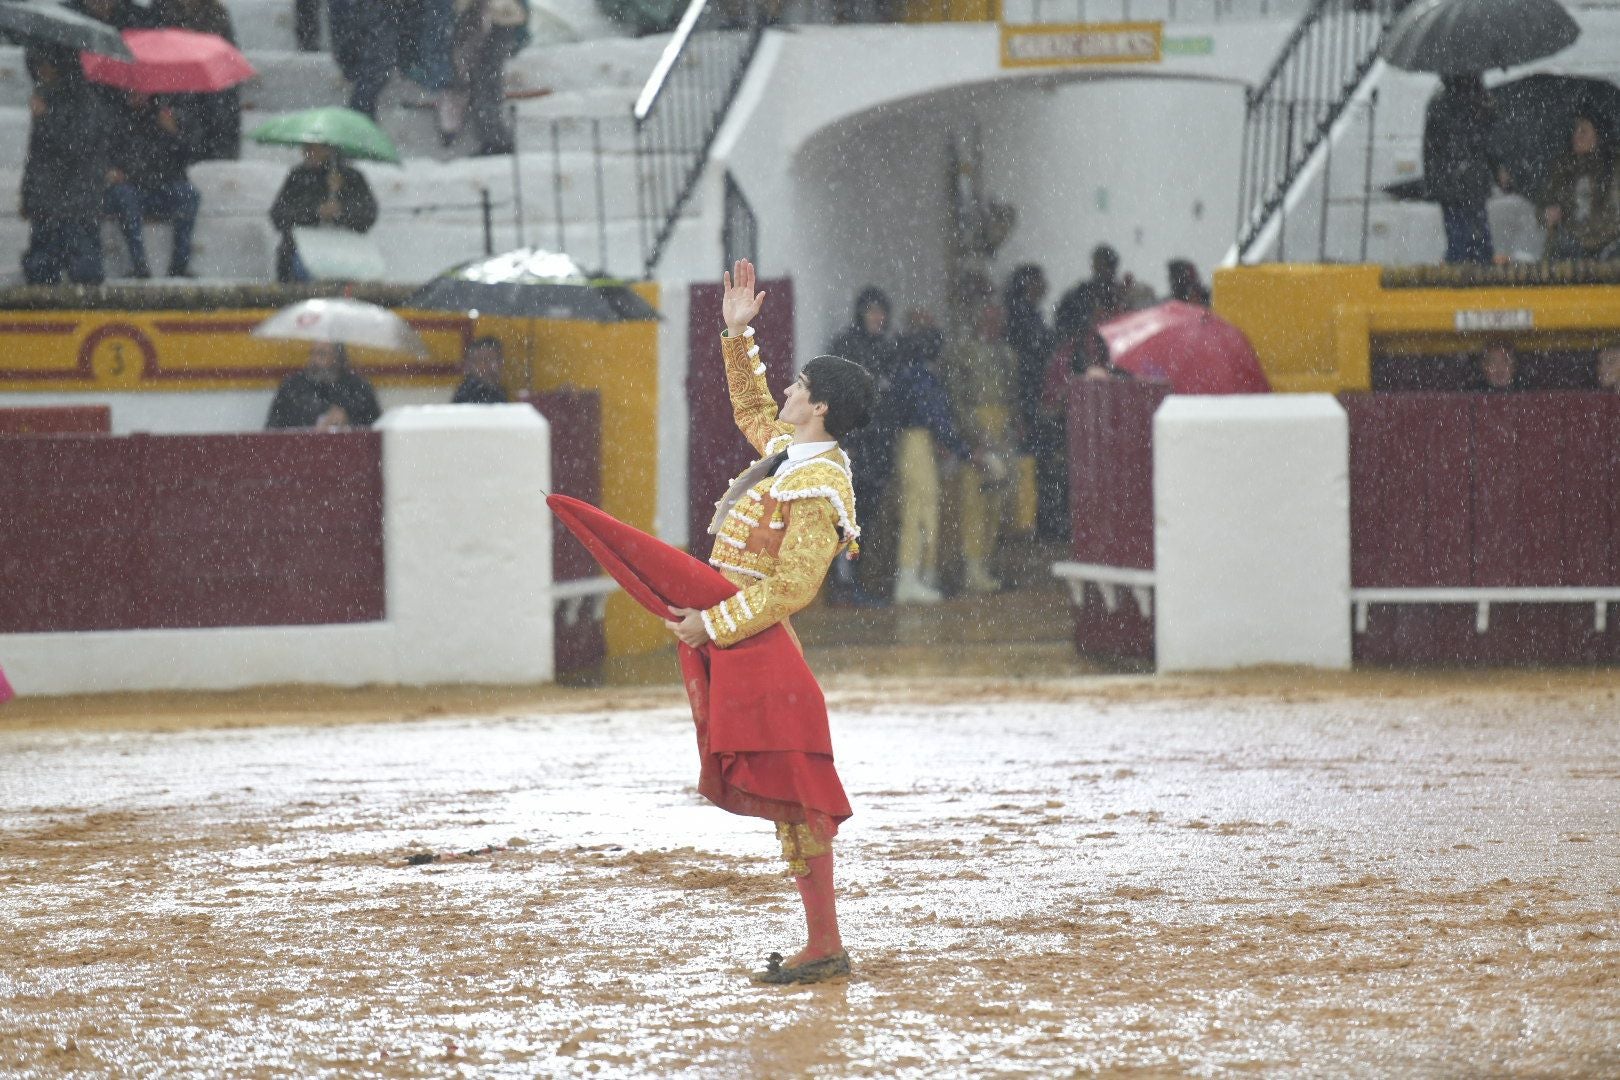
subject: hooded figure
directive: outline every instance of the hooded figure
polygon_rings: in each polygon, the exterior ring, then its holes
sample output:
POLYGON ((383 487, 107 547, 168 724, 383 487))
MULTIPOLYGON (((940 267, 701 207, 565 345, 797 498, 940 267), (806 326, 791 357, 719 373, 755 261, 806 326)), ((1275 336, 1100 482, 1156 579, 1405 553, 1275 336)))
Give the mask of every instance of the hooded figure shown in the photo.
MULTIPOLYGON (((841 442, 852 461, 855 495, 870 519, 878 516, 893 468, 896 431, 880 419, 886 412, 882 404, 899 366, 897 344, 888 333, 891 322, 892 303, 882 289, 868 285, 857 294, 851 325, 832 341, 828 352, 861 364, 875 379, 875 398, 871 405, 875 421, 841 442)), ((883 590, 870 594, 857 583, 853 565, 841 561, 835 566, 830 601, 862 607, 884 606, 883 590)))

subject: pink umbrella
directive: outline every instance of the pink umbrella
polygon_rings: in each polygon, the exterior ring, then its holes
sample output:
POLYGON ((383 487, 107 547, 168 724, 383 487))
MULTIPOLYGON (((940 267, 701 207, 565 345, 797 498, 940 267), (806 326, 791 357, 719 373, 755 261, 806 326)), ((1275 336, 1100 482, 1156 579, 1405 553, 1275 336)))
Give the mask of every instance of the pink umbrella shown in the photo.
POLYGON ((3 670, 0 670, 0 705, 9 700, 14 696, 14 692, 7 680, 3 670))
POLYGON ((1270 386, 1253 347, 1240 329, 1201 306, 1172 300, 1146 309, 1120 316, 1097 327, 1107 343, 1113 364, 1142 379, 1168 382, 1176 393, 1193 394, 1269 393, 1270 386))
POLYGON ((256 72, 241 52, 219 35, 176 29, 135 29, 123 31, 124 41, 135 58, 133 63, 91 53, 81 53, 84 75, 91 81, 144 94, 209 93, 228 89, 254 76, 256 72))

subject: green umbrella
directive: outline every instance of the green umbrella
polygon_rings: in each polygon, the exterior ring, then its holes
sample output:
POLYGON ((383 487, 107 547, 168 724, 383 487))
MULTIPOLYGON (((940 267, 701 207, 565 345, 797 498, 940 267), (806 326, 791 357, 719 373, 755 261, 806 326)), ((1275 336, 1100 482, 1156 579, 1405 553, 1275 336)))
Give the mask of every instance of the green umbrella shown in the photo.
POLYGON ((248 136, 256 142, 287 145, 318 144, 330 145, 348 157, 402 164, 398 152, 389 136, 369 118, 356 111, 340 107, 322 107, 278 117, 256 128, 248 136))

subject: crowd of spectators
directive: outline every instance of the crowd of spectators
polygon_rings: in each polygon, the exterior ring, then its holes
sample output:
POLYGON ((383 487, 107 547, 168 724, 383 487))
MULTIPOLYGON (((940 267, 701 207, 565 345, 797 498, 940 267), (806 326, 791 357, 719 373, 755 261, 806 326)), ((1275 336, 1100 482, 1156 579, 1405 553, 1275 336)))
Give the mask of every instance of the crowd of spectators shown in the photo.
MULTIPOLYGON (((30 224, 30 241, 21 263, 28 284, 102 284, 106 275, 99 229, 102 217, 116 218, 129 249, 131 274, 138 279, 153 275, 142 231, 148 218, 172 222, 174 238, 166 273, 175 278, 191 277, 191 241, 202 199, 186 173, 193 162, 240 157, 241 105, 239 90, 151 97, 88 82, 76 51, 36 44, 26 49, 27 68, 33 84, 30 137, 20 194, 20 213, 30 224)), ((527 0, 430 0, 414 5, 388 0, 329 0, 327 6, 332 57, 350 85, 348 105, 376 119, 378 99, 396 69, 433 93, 440 140, 450 147, 470 128, 476 154, 512 153, 513 140, 504 105, 504 64, 527 40, 527 0)), ((280 239, 275 259, 278 281, 306 281, 311 274, 298 255, 293 230, 325 225, 364 233, 376 222, 377 204, 362 174, 345 163, 332 147, 311 146, 288 177, 269 212, 280 239)), ((156 0, 148 7, 126 0, 72 0, 67 6, 118 29, 175 28, 219 35, 234 44, 234 27, 222 0, 156 0)), ((298 24, 300 47, 320 48, 319 11, 301 3, 298 24)))
MULTIPOLYGON (((335 63, 350 87, 347 106, 376 120, 381 95, 397 72, 432 95, 439 138, 446 147, 455 145, 470 122, 476 155, 511 154, 514 140, 505 114, 504 65, 529 41, 527 0, 426 0, 408 4, 393 0, 326 0, 327 40, 335 63)), ((298 0, 296 28, 300 50, 317 51, 322 47, 318 0, 298 0)))
MULTIPOLYGON (((844 446, 855 462, 856 498, 868 525, 862 567, 844 560, 836 564, 828 601, 853 606, 937 602, 944 596, 946 577, 963 593, 987 593, 1003 587, 996 566, 1004 537, 1032 530, 1043 539, 1063 539, 1068 529, 1064 388, 1070 378, 1115 379, 1128 377, 1113 364, 1098 325, 1158 299, 1121 268, 1118 252, 1106 244, 1093 251, 1092 274, 1062 294, 1049 324, 1045 308, 1050 285, 1042 268, 1019 265, 998 290, 979 274, 963 274, 944 325, 927 311, 908 311, 904 330, 894 334, 891 302, 881 289, 869 286, 857 295, 850 324, 829 343, 829 352, 862 362, 875 376, 878 395, 871 424, 844 446)), ((1208 293, 1191 262, 1176 260, 1168 266, 1173 298, 1207 304, 1208 293)))
POLYGON ((1514 175, 1494 139, 1497 119, 1492 99, 1479 74, 1444 76, 1440 91, 1428 102, 1423 139, 1424 182, 1430 197, 1439 203, 1446 240, 1446 263, 1488 263, 1505 259, 1495 251, 1486 208, 1494 190, 1517 193, 1533 201, 1546 236, 1542 257, 1548 260, 1620 260, 1620 184, 1616 176, 1620 153, 1615 133, 1599 110, 1581 106, 1568 127, 1566 148, 1534 187, 1514 175))
MULTIPOLYGON (((102 216, 116 217, 127 244, 134 277, 152 276, 141 228, 146 218, 156 216, 173 222, 173 244, 167 268, 169 277, 190 277, 191 237, 201 200, 186 173, 193 162, 240 156, 240 101, 236 91, 155 97, 91 83, 85 77, 77 51, 36 44, 26 49, 25 64, 34 88, 30 98, 31 127, 21 186, 20 213, 30 224, 30 239, 21 264, 28 284, 99 284, 106 278, 99 227, 102 216)), ((234 38, 229 14, 219 0, 159 0, 147 8, 126 0, 72 0, 68 7, 119 29, 180 28, 234 38)))

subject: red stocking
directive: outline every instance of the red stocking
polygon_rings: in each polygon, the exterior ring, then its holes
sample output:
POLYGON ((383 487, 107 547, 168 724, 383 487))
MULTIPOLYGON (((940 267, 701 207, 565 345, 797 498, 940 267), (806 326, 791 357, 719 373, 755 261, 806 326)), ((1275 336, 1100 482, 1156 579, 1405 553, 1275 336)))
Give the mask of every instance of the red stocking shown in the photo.
POLYGON ((833 855, 830 849, 826 854, 804 860, 810 872, 795 879, 805 911, 808 934, 808 946, 792 963, 803 963, 835 954, 843 949, 839 934, 834 887, 833 855))

